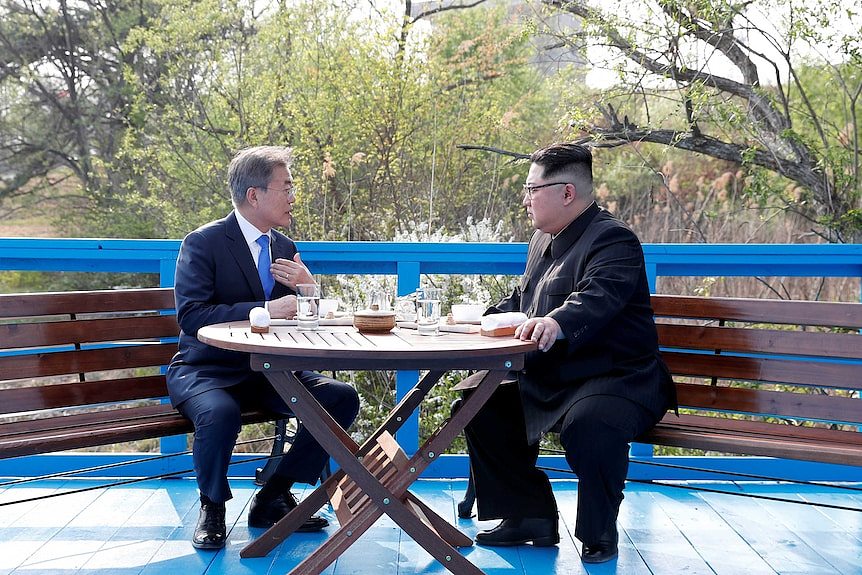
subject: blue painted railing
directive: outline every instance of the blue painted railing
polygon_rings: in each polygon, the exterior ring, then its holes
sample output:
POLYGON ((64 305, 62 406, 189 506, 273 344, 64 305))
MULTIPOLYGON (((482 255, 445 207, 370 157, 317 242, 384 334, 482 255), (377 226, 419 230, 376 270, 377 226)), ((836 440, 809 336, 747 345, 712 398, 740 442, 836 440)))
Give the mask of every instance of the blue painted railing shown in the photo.
MULTIPOLYGON (((399 294, 409 293, 419 287, 421 274, 488 274, 519 275, 523 272, 526 255, 526 243, 513 243, 298 242, 303 260, 315 274, 383 274, 396 276, 399 294)), ((841 277, 862 278, 862 245, 736 244, 648 244, 644 246, 650 283, 654 290, 660 276, 742 276, 841 277)), ((172 287, 180 240, 0 238, 0 270, 40 271, 115 272, 158 274, 160 286, 172 287)), ((730 471, 756 472, 780 477, 831 480, 862 480, 862 468, 762 458, 716 457, 653 457, 649 446, 634 446, 630 477, 646 479, 720 479, 716 475, 643 465, 655 461, 730 471)), ((0 461, 0 476, 28 476, 83 467, 80 455, 55 454, 0 461)), ((124 475, 153 475, 191 467, 189 456, 180 456, 166 462, 149 462, 121 470, 124 475)), ((426 476, 449 477, 467 475, 465 456, 443 456, 426 472, 426 476)), ((416 449, 418 442, 418 421, 414 418, 402 428, 398 438, 408 451, 416 449)), ((138 457, 130 454, 86 454, 87 465, 97 465, 138 457)), ((396 383, 399 398, 418 380, 417 372, 400 372, 396 383)), ((162 452, 176 452, 184 449, 184 438, 168 438, 162 442, 162 452)), ((542 461, 552 467, 567 468, 560 457, 546 457, 542 461)), ((251 475, 255 463, 238 468, 237 475, 251 475)), ((862 298, 858 287, 854 299, 862 298)))

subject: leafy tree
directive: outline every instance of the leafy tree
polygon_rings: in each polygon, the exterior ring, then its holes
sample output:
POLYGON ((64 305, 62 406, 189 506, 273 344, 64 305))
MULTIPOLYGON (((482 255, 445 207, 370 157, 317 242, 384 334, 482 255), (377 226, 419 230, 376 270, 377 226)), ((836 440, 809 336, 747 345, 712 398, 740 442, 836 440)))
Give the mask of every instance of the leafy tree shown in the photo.
POLYGON ((664 145, 740 164, 748 171, 746 192, 760 200, 808 218, 813 232, 830 241, 860 241, 862 237, 859 100, 862 90, 862 50, 859 6, 838 1, 802 4, 783 0, 753 0, 745 2, 722 0, 670 0, 592 3, 585 0, 541 0, 549 12, 577 15, 580 25, 577 29, 541 28, 562 43, 585 49, 595 65, 615 71, 617 83, 594 103, 602 113, 598 116, 584 105, 573 108, 568 117, 588 138, 607 148, 638 142, 664 145), (783 183, 769 174, 786 178, 783 183))
POLYGON ((124 68, 136 56, 124 48, 124 41, 131 28, 147 24, 152 13, 149 2, 83 0, 40 3, 29 0, 1 0, 0 5, 0 105, 0 173, 4 174, 0 187, 0 202, 35 194, 47 196, 70 187, 64 180, 73 179, 77 188, 85 192, 114 189, 127 175, 105 167, 119 150, 132 95, 123 74, 124 68))

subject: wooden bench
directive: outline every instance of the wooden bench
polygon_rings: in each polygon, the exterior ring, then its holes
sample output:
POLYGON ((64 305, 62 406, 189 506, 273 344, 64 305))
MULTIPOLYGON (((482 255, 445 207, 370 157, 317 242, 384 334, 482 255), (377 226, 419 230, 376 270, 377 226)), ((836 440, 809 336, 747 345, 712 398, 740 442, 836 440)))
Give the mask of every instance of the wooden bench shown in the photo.
POLYGON ((655 429, 638 439, 643 442, 694 449, 855 465, 862 465, 862 401, 858 396, 862 386, 862 304, 801 301, 654 295, 652 300, 663 356, 676 382, 681 415, 667 414, 655 429))
MULTIPOLYGON (((655 295, 651 296, 663 356, 673 376, 678 396, 679 415, 669 412, 654 429, 638 438, 637 442, 727 453, 775 457, 862 466, 862 400, 858 397, 862 382, 862 303, 844 303, 655 295)), ((475 496, 471 479, 463 501, 458 504, 459 517, 471 517, 475 496)))
MULTIPOLYGON (((166 401, 167 391, 163 366, 167 365, 176 351, 178 332, 172 288, 134 289, 0 295, 0 459, 176 435, 193 431, 191 424, 166 401)), ((272 420, 272 415, 256 411, 244 413, 243 422, 248 423, 272 420)))

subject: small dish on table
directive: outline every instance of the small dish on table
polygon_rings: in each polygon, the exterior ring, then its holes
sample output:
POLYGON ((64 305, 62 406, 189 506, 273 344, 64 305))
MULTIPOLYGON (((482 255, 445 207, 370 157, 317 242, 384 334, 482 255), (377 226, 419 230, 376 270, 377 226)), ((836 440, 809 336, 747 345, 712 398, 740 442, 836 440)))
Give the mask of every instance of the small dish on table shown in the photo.
POLYGON ((360 310, 353 313, 353 324, 356 329, 362 333, 383 333, 391 331, 396 326, 396 314, 394 311, 382 310, 360 310))

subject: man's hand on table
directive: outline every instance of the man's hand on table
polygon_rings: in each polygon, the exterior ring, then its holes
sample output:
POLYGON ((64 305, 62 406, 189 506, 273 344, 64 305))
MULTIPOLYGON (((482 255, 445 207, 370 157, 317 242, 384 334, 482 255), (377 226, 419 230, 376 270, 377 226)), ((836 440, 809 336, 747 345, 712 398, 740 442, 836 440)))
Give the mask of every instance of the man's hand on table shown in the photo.
POLYGON ((267 302, 267 307, 271 318, 288 319, 295 317, 297 309, 297 300, 295 295, 287 295, 267 302))
POLYGON ((554 344, 555 340, 562 337, 562 331, 560 326, 554 318, 546 317, 535 317, 528 319, 516 329, 514 337, 524 341, 533 341, 537 342, 539 351, 547 351, 554 344))

